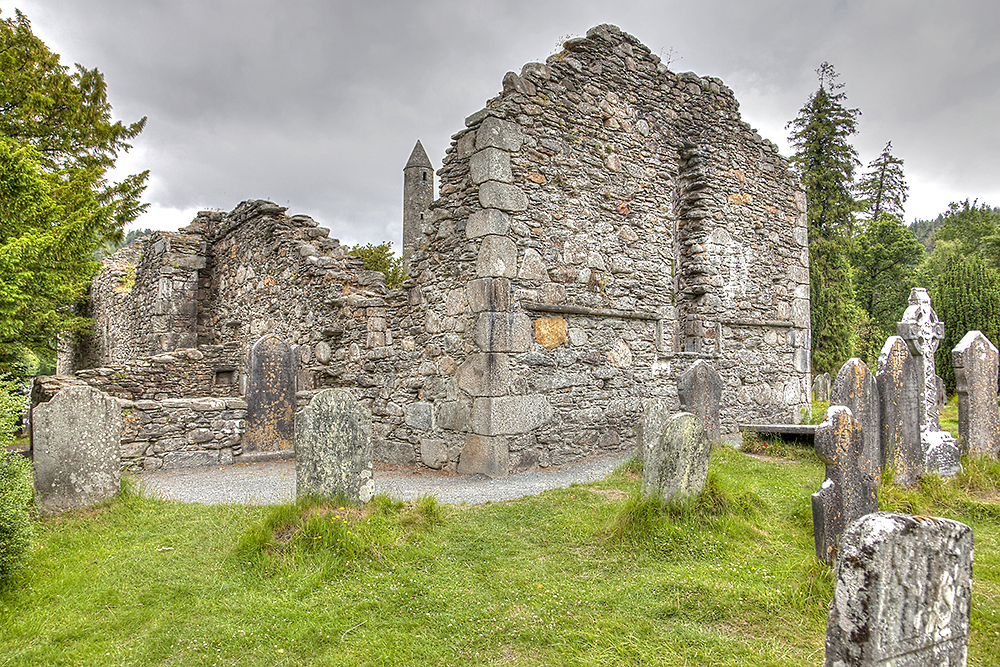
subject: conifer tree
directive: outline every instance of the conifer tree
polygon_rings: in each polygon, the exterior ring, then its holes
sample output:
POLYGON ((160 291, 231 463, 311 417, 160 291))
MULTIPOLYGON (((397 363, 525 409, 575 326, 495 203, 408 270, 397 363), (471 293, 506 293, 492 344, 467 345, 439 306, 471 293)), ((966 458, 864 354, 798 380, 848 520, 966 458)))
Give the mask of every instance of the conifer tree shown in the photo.
POLYGON ((939 276, 931 292, 934 307, 945 328, 945 335, 936 354, 936 367, 949 392, 954 392, 956 383, 950 353, 968 331, 979 330, 995 345, 1000 341, 1000 272, 986 266, 982 259, 974 255, 952 255, 945 269, 939 276))
POLYGON ((808 198, 812 324, 812 358, 814 372, 834 372, 854 353, 856 330, 862 313, 855 302, 851 267, 848 260, 853 234, 853 222, 857 206, 852 191, 855 167, 860 164, 849 138, 856 133, 859 110, 845 107, 846 96, 832 66, 824 62, 817 71, 820 86, 787 127, 791 129, 790 141, 796 150, 790 161, 799 173, 808 198))
POLYGON ((883 214, 893 216, 902 221, 908 189, 903 173, 903 160, 894 156, 891 151, 891 141, 886 144, 880 156, 868 164, 868 171, 858 184, 857 189, 859 203, 869 221, 877 221, 883 214))

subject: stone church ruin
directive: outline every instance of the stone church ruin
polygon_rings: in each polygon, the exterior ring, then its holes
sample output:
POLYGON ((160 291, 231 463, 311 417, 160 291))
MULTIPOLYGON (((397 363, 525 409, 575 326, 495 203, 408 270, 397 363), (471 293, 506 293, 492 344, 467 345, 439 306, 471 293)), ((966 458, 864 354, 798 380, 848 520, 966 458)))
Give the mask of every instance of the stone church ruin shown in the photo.
POLYGON ((732 433, 739 423, 793 423, 810 403, 810 303, 805 195, 777 148, 741 121, 737 100, 720 80, 670 72, 648 48, 614 26, 603 25, 567 42, 562 52, 503 77, 503 91, 464 121, 442 162, 436 199, 432 166, 419 141, 404 169, 404 246, 410 279, 394 290, 313 220, 266 201, 247 200, 228 213, 204 211, 179 232, 159 232, 109 258, 93 284, 89 306, 94 331, 61 349, 58 376, 37 381, 34 402, 45 401, 66 384, 88 384, 122 400, 122 461, 149 468, 225 463, 245 458, 251 348, 266 335, 290 345, 291 410, 303 408, 321 389, 347 389, 371 415, 376 460, 496 476, 573 461, 597 452, 633 448, 645 403, 656 398, 679 412, 678 377, 701 359, 721 375, 720 427, 732 433))

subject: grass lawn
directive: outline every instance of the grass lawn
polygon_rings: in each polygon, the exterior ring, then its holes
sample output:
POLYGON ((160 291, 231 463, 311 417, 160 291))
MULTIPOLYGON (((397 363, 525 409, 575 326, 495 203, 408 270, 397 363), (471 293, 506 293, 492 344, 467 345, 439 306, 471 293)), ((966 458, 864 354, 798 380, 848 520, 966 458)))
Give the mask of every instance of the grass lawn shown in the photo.
MULTIPOLYGON (((444 506, 429 498, 406 506, 381 496, 363 508, 307 500, 279 507, 205 506, 167 502, 129 493, 104 507, 40 521, 40 539, 30 569, 0 596, 0 665, 34 665, 821 665, 832 574, 814 559, 810 497, 823 480, 823 467, 808 448, 789 444, 765 459, 724 448, 713 450, 709 486, 699 501, 660 507, 638 501, 638 466, 627 465, 605 480, 513 501, 475 506, 444 506)), ((1000 665, 1000 507, 996 504, 1000 465, 977 463, 955 481, 930 480, 914 492, 885 487, 882 507, 955 518, 974 526, 976 547, 970 657, 971 665, 1000 665)))

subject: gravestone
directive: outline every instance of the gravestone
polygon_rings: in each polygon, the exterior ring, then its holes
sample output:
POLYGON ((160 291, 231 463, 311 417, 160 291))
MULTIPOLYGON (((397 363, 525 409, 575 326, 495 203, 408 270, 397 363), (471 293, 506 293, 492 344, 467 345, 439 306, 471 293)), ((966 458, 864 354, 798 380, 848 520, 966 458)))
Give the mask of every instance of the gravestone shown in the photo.
POLYGON ((877 510, 876 486, 870 475, 862 466, 862 439, 861 426, 848 407, 836 405, 827 410, 814 438, 816 453, 826 465, 826 477, 820 490, 812 495, 812 507, 816 556, 828 564, 832 564, 837 558, 838 541, 845 528, 854 520, 877 510))
POLYGON ((722 393, 723 381, 718 372, 704 360, 700 359, 679 376, 677 386, 681 410, 692 413, 701 420, 706 430, 710 442, 717 442, 721 440, 721 433, 719 413, 722 393))
POLYGON ((996 457, 1000 448, 1000 416, 997 400, 999 350, 979 331, 969 331, 951 353, 956 379, 956 388, 959 398, 959 424, 960 446, 963 453, 996 457))
POLYGON ((970 615, 973 549, 973 535, 970 526, 951 520, 880 512, 862 517, 847 528, 841 541, 841 556, 837 565, 835 589, 828 617, 825 664, 859 666, 891 665, 901 667, 931 665, 966 666, 970 615))
POLYGON ((829 402, 831 399, 831 389, 832 383, 830 373, 822 373, 814 378, 812 387, 813 395, 813 401, 820 402, 829 402))
POLYGON ((295 389, 296 365, 291 348, 277 337, 269 334, 261 338, 250 350, 249 379, 246 393, 247 411, 247 427, 242 440, 244 453, 275 452, 293 448, 294 433, 295 389))
POLYGON ((296 487, 298 496, 315 495, 331 497, 341 493, 348 501, 366 503, 374 497, 372 425, 371 413, 359 404, 348 391, 340 389, 326 389, 315 395, 307 406, 295 416, 296 487))
POLYGON ((837 374, 831 392, 831 405, 840 405, 848 407, 861 427, 862 449, 860 464, 864 471, 876 485, 880 484, 882 463, 880 443, 880 421, 879 396, 875 378, 865 363, 857 358, 852 358, 843 365, 837 374))
POLYGON ((691 413, 681 412, 669 418, 655 446, 647 451, 643 469, 642 494, 644 498, 657 498, 665 501, 686 496, 694 496, 701 492, 707 480, 711 443, 701 421, 691 413))
POLYGON ((951 434, 941 430, 938 413, 941 379, 937 376, 934 356, 944 336, 944 327, 933 308, 926 289, 914 287, 911 291, 908 305, 901 322, 897 323, 897 333, 907 342, 912 354, 922 355, 924 375, 921 417, 921 439, 924 452, 924 464, 927 471, 945 476, 953 476, 961 470, 960 454, 957 442, 951 434))
POLYGON ((888 338, 881 351, 878 361, 876 380, 879 396, 881 419, 880 443, 882 451, 883 466, 892 469, 896 485, 907 487, 916 483, 924 469, 924 454, 920 435, 921 391, 923 384, 922 357, 911 353, 910 348, 900 336, 893 336, 888 338))
POLYGON ((636 440, 637 444, 636 455, 637 460, 644 461, 651 450, 656 447, 660 437, 673 413, 667 400, 663 398, 655 398, 649 400, 646 404, 642 415, 636 427, 636 440))
POLYGON ((68 386, 59 391, 50 401, 35 406, 32 411, 32 446, 34 458, 34 484, 38 505, 43 513, 52 514, 93 505, 114 497, 120 491, 120 442, 122 427, 121 409, 117 400, 89 386, 68 386))

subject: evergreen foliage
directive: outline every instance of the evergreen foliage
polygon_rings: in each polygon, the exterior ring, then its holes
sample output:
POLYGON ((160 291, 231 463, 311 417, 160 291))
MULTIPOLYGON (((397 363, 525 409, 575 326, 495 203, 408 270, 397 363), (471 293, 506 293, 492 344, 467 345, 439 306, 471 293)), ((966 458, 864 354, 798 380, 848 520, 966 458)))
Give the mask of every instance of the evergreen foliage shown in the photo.
POLYGON ((868 165, 868 172, 859 182, 856 189, 859 202, 869 221, 878 221, 884 214, 901 220, 904 212, 904 204, 907 198, 908 188, 903 175, 903 160, 891 154, 891 141, 886 144, 879 157, 868 165))
POLYGON ((408 277, 405 271, 402 257, 395 256, 392 250, 392 243, 387 241, 378 245, 368 244, 364 246, 357 246, 349 250, 348 254, 362 258, 365 269, 382 272, 386 279, 386 286, 393 289, 399 288, 408 277))
POLYGON ((842 249, 842 244, 832 240, 818 239, 810 244, 811 315, 812 335, 812 368, 814 373, 828 372, 834 376, 845 361, 854 355, 856 335, 859 326, 864 320, 864 314, 857 306, 853 287, 852 272, 846 253, 842 249))
POLYGON ((983 259, 987 265, 1000 270, 1000 209, 966 199, 962 202, 951 202, 948 210, 940 216, 941 223, 934 236, 937 244, 944 242, 953 242, 952 250, 963 256, 977 256, 983 259))
POLYGON ((939 318, 944 322, 945 335, 936 354, 936 366, 938 375, 943 379, 948 392, 955 392, 956 382, 950 353, 968 331, 979 330, 995 345, 1000 339, 1000 272, 986 266, 982 259, 974 255, 955 255, 949 261, 944 271, 940 274, 931 290, 932 302, 939 318))
POLYGON ((78 65, 72 73, 31 31, 29 20, 18 10, 13 18, 0 21, 0 221, 0 361, 0 371, 12 369, 31 356, 52 360, 59 331, 83 331, 89 322, 74 312, 98 266, 93 260, 95 250, 104 243, 121 241, 123 225, 135 219, 145 206, 138 203, 148 172, 129 176, 116 184, 108 180, 107 171, 113 167, 119 151, 130 149, 128 142, 144 128, 145 118, 129 125, 113 122, 102 73, 78 65))
POLYGON ((5 450, 16 434, 18 421, 24 408, 25 398, 18 390, 17 384, 9 379, 0 378, 0 588, 7 584, 11 578, 26 562, 33 535, 33 526, 28 512, 33 500, 33 486, 30 461, 18 453, 6 454, 5 450))
POLYGON ((846 96, 832 66, 824 62, 817 71, 820 86, 787 127, 791 129, 790 142, 796 149, 790 161, 798 172, 808 198, 812 335, 812 363, 814 372, 835 372, 854 352, 856 332, 863 315, 855 302, 851 268, 848 261, 853 235, 854 214, 858 210, 852 191, 855 167, 861 164, 849 139, 857 130, 859 111, 845 107, 846 96))

